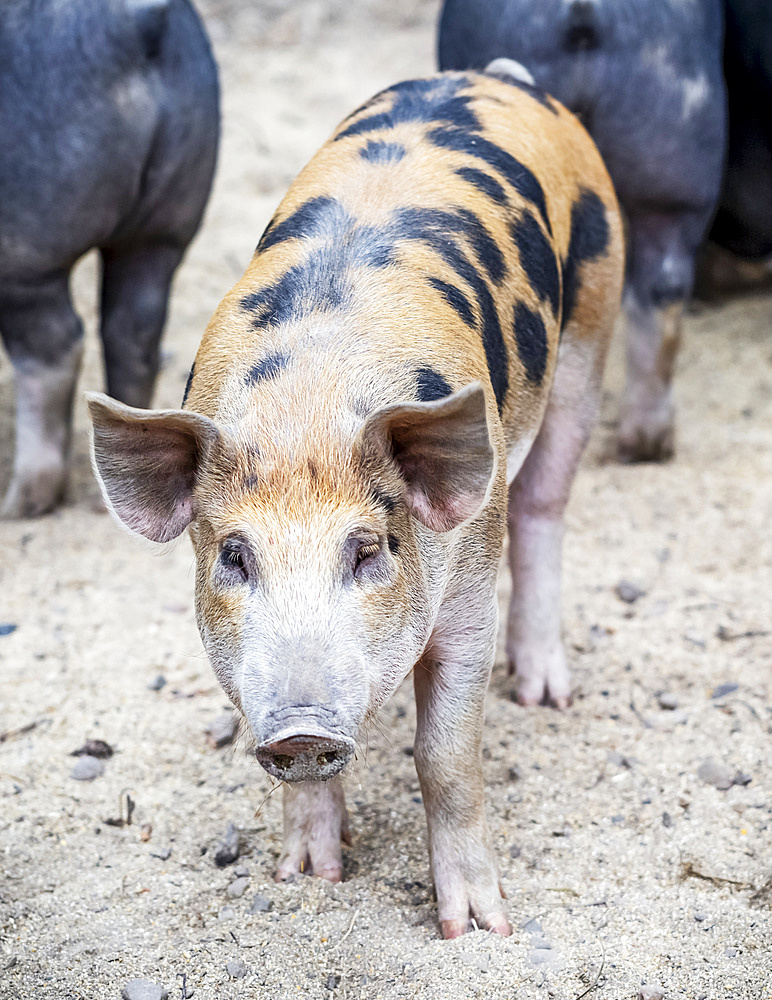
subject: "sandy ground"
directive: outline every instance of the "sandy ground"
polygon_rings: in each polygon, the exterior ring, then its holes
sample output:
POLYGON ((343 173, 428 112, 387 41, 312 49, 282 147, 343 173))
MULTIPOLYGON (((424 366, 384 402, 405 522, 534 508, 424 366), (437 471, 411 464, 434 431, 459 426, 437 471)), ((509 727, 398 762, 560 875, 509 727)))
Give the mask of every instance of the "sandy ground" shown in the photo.
MULTIPOLYGON (((116 999, 130 978, 146 977, 181 998, 183 978, 197 1000, 219 997, 635 998, 642 984, 663 986, 668 998, 770 998, 772 958, 772 533, 772 297, 767 294, 691 315, 677 379, 680 423, 678 460, 664 466, 619 467, 610 460, 621 369, 618 344, 609 369, 604 414, 578 478, 569 512, 565 562, 565 632, 576 688, 568 713, 519 708, 500 660, 489 695, 485 746, 489 815, 515 931, 508 940, 478 932, 448 944, 439 939, 427 859, 423 810, 410 751, 415 713, 407 686, 393 699, 347 785, 355 844, 346 851, 346 881, 335 887, 309 877, 281 887, 271 882, 281 837, 281 805, 244 739, 225 751, 210 748, 203 730, 226 706, 201 649, 192 614, 192 555, 186 540, 161 556, 94 511, 84 406, 78 402, 74 476, 67 505, 39 522, 0 524, 0 623, 19 626, 0 640, 0 749, 0 998, 116 999), (89 783, 72 780, 70 754, 88 737, 105 739, 116 749, 102 776, 89 783), (224 869, 213 863, 214 847, 229 822, 240 829, 241 858, 224 869), (745 775, 724 792, 700 779, 697 769, 708 757, 745 775), (633 605, 619 600, 614 587, 624 578, 644 591, 633 605), (239 864, 249 871, 243 896, 227 894, 239 864), (136 803, 131 826, 108 824, 126 813, 127 794, 136 803), (147 686, 160 673, 168 683, 156 692, 147 686), (261 895, 263 912, 249 913, 261 895)), ((203 6, 222 69, 224 137, 216 186, 206 223, 176 282, 157 403, 177 406, 198 339, 216 302, 240 272, 287 183, 344 114, 382 85, 432 69, 435 1, 317 0, 301 4, 208 0, 203 6)), ((94 320, 95 268, 87 259, 74 278, 77 301, 90 329, 82 388, 101 386, 94 320)), ((10 471, 12 390, 6 359, 0 360, 0 484, 10 471)))

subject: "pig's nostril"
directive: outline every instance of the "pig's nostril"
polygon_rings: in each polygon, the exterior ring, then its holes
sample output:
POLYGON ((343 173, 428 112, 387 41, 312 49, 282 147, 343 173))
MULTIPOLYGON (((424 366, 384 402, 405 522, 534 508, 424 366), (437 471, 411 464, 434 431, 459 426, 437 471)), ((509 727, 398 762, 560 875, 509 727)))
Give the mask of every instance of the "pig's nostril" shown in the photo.
POLYGON ((337 757, 337 753, 334 751, 329 751, 318 754, 317 759, 317 763, 322 767, 333 763, 337 757))
POLYGON ((279 754, 274 757, 274 765, 281 770, 287 770, 292 767, 294 760, 293 756, 285 754, 279 754))

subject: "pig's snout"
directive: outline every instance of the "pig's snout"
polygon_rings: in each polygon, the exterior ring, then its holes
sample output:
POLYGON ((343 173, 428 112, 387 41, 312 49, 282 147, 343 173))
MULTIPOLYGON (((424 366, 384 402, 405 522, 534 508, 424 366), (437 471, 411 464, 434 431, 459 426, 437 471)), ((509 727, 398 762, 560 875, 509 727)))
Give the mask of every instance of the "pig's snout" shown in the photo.
POLYGON ((317 780, 328 780, 340 772, 352 757, 355 743, 349 738, 324 732, 310 727, 294 728, 282 731, 256 748, 256 757, 263 768, 270 774, 286 782, 317 780))

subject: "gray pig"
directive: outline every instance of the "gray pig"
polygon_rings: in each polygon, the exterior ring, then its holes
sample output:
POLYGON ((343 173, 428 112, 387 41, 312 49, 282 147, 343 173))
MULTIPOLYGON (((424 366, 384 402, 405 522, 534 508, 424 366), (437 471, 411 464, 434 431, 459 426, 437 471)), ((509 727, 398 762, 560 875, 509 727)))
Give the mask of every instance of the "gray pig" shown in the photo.
POLYGON ((173 275, 201 220, 215 166, 219 127, 217 73, 206 35, 189 0, 3 0, 0 10, 0 333, 14 369, 16 401, 15 455, 12 476, 0 512, 3 517, 33 517, 49 511, 61 500, 66 483, 73 397, 82 351, 82 326, 69 297, 69 275, 75 261, 94 246, 101 254, 101 328, 108 393, 134 406, 149 406, 158 366, 159 345, 173 275))
POLYGON ((108 502, 124 525, 161 542, 189 530, 197 553, 196 602, 199 630, 218 678, 251 727, 261 765, 285 782, 285 839, 278 878, 309 870, 333 881, 341 876, 341 839, 347 828, 340 778, 368 720, 414 669, 418 722, 414 759, 424 795, 443 936, 463 934, 471 919, 497 933, 509 933, 483 803, 481 748, 484 698, 496 646, 498 564, 508 520, 513 588, 508 647, 522 703, 567 705, 571 688, 560 634, 560 559, 564 506, 596 413, 606 350, 619 303, 623 261, 621 226, 613 188, 593 142, 571 113, 521 81, 469 73, 404 82, 379 95, 347 119, 296 180, 265 233, 243 278, 220 304, 200 346, 182 410, 148 412, 92 396, 95 464, 108 502))
POLYGON ((711 221, 719 194, 726 135, 726 101, 721 62, 722 12, 719 0, 445 0, 439 27, 439 62, 442 70, 482 67, 499 56, 517 60, 531 73, 537 85, 555 96, 580 117, 603 155, 628 223, 628 254, 625 304, 627 317, 627 384, 622 398, 618 448, 622 461, 669 459, 674 449, 674 415, 672 377, 681 332, 682 316, 692 288, 697 250, 711 221))

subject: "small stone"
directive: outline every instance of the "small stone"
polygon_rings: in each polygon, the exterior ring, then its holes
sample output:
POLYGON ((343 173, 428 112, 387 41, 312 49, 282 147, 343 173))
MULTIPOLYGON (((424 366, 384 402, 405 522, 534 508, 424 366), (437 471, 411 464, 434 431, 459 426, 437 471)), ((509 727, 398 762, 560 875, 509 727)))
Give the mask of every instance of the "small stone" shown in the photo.
POLYGON ((675 825, 672 816, 666 810, 662 815, 662 825, 666 828, 671 828, 675 825))
POLYGON ((625 762, 625 757, 621 754, 616 751, 607 751, 607 762, 613 764, 617 766, 624 766, 625 762))
POLYGON ((166 861, 171 857, 172 853, 172 847, 166 847, 161 849, 156 852, 151 852, 151 856, 156 858, 162 861, 166 861))
POLYGON ((234 739, 238 729, 238 719, 234 712, 227 712, 214 719, 205 730, 207 737, 207 741, 212 748, 217 749, 230 744, 234 739))
POLYGON ((522 929, 530 934, 543 934, 543 928, 537 918, 533 918, 520 925, 522 929))
POLYGON ((233 823, 229 823, 222 837, 215 850, 214 856, 215 864, 219 867, 223 867, 236 861, 239 856, 239 832, 237 827, 233 823))
POLYGON ((248 868, 244 865, 239 865, 234 868, 233 873, 236 878, 243 878, 248 877, 250 873, 248 868))
POLYGON ((738 690, 739 684, 729 682, 731 683, 725 683, 718 686, 714 689, 711 696, 712 700, 716 700, 721 698, 738 690))
POLYGON ((712 759, 706 759, 699 767, 697 772, 698 776, 704 783, 712 785, 720 790, 727 790, 734 784, 735 772, 734 770, 712 759))
POLYGON ((521 850, 519 846, 512 844, 509 849, 509 854, 510 858, 514 859, 519 858, 521 854, 521 850))
POLYGON ((324 982, 325 988, 332 991, 336 989, 339 985, 341 981, 341 975, 330 973, 326 978, 324 982))
POLYGON ((677 696, 669 692, 661 692, 658 697, 658 702, 661 709, 668 711, 673 711, 678 708, 678 704, 679 704, 677 696))
POLYGON ((627 580, 621 580, 614 589, 616 596, 625 603, 632 604, 645 594, 643 590, 635 584, 627 580))
POLYGON ((520 780, 522 777, 522 770, 518 765, 514 765, 509 768, 508 775, 510 781, 514 782, 520 780))
POLYGON ((99 739, 88 739, 85 744, 70 754, 72 756, 90 756, 101 760, 108 759, 113 756, 114 750, 106 741, 99 739))
POLYGON ((622 814, 618 814, 611 817, 611 821, 613 825, 621 825, 624 821, 624 817, 622 814))
POLYGON ((665 989, 659 986, 649 985, 643 985, 639 990, 637 997, 637 1000, 662 1000, 665 996, 665 989))
POLYGON ((220 909, 218 916, 218 921, 225 922, 235 919, 236 915, 236 911, 234 907, 230 905, 226 905, 220 909))
POLYGON ((142 979, 135 979, 128 982, 122 991, 121 997, 125 1000, 165 1000, 168 996, 168 992, 158 985, 150 981, 142 979))
POLYGON ((707 914, 700 912, 694 912, 694 920, 697 922, 704 922, 707 918, 707 914))
POLYGON ((229 884, 226 890, 227 895, 232 898, 240 898, 244 893, 248 885, 248 878, 244 877, 239 877, 229 884))
POLYGON ((79 758, 70 773, 70 777, 76 780, 83 781, 90 781, 104 774, 104 762, 90 755, 84 755, 79 758))
POLYGON ((158 674, 152 681, 148 683, 147 688, 153 691, 159 691, 166 685, 167 681, 166 679, 162 674, 158 674))
POLYGON ((551 961, 553 956, 551 949, 534 949, 529 952, 528 959, 532 965, 538 965, 547 963, 551 961))
POLYGON ((274 905, 274 902, 265 896, 257 893, 254 898, 250 908, 249 913, 253 914, 267 912, 273 909, 274 905))
POLYGON ((0 625, 0 637, 9 635, 16 631, 18 627, 16 624, 4 623, 0 625))
POLYGON ((729 947, 724 950, 725 956, 731 958, 736 957, 737 953, 737 949, 733 947, 729 947))
POLYGON ((733 785, 745 786, 749 784, 753 780, 751 775, 738 771, 735 775, 733 781, 733 785))
POLYGON ((226 964, 226 971, 231 979, 243 979, 249 974, 249 967, 239 958, 230 960, 226 964))
POLYGON ((546 938, 539 936, 533 936, 531 942, 532 948, 539 950, 552 950, 552 945, 546 938))

